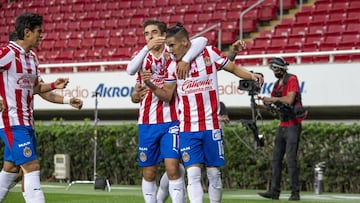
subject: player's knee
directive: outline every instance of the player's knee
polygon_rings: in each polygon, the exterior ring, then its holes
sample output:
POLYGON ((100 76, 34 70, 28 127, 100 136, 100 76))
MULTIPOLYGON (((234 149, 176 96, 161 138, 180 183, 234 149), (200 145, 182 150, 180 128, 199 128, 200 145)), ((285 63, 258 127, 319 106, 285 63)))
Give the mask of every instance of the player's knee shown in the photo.
POLYGON ((200 183, 201 179, 201 168, 199 167, 189 167, 187 170, 188 184, 190 185, 197 182, 200 183))
POLYGON ((215 167, 209 167, 209 169, 208 167, 206 171, 207 173, 207 177, 209 181, 209 186, 219 189, 222 188, 221 173, 220 169, 215 167))

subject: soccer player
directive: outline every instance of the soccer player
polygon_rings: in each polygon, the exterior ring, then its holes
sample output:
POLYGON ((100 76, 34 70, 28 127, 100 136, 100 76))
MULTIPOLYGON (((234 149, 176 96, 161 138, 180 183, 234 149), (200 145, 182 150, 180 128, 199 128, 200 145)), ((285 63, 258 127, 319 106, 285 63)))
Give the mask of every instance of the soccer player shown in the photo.
MULTIPOLYGON (((140 74, 138 74, 137 83, 135 90, 132 94, 132 102, 140 102, 138 122, 139 126, 139 139, 138 158, 139 166, 143 168, 142 190, 145 202, 148 203, 157 203, 156 196, 157 187, 156 182, 156 178, 158 163, 164 160, 165 166, 169 180, 169 193, 173 203, 177 202, 182 203, 185 201, 185 188, 184 181, 179 170, 179 161, 180 159, 178 137, 178 120, 176 110, 176 99, 173 98, 167 102, 160 101, 151 91, 143 91, 145 87, 140 74)), ((132 59, 127 68, 127 72, 131 75, 148 70, 151 71, 153 82, 162 87, 166 73, 165 66, 170 57, 169 53, 165 45, 165 37, 167 27, 165 23, 157 20, 148 20, 143 25, 145 38, 147 45, 132 59)), ((184 61, 179 63, 180 74, 185 78, 188 68, 188 63, 200 53, 206 45, 208 39, 204 38, 199 38, 194 41, 194 45, 190 51, 188 56, 184 57, 184 61)))
POLYGON ((38 46, 42 36, 42 25, 43 21, 42 16, 30 13, 25 13, 16 18, 15 29, 20 43, 11 42, 5 47, 1 47, 0 53, 0 135, 5 144, 4 155, 4 166, 0 174, 0 196, 5 197, 17 174, 10 170, 20 166, 24 174, 23 185, 23 195, 26 202, 31 202, 42 203, 46 201, 40 186, 40 167, 36 152, 36 139, 33 127, 33 94, 37 94, 55 89, 60 89, 65 88, 68 83, 68 78, 58 78, 55 82, 47 84, 39 82, 39 78, 38 61, 33 53, 31 49, 38 46))
POLYGON ((177 94, 178 102, 178 116, 180 124, 180 151, 185 168, 186 166, 188 184, 187 189, 190 202, 195 203, 203 203, 203 190, 201 184, 201 165, 205 164, 209 183, 209 194, 210 202, 215 203, 221 202, 221 191, 222 187, 220 167, 225 165, 225 160, 222 137, 218 115, 219 111, 219 98, 217 78, 217 71, 223 69, 241 78, 263 82, 261 76, 252 73, 241 67, 237 66, 232 62, 216 48, 211 46, 206 47, 203 51, 195 60, 191 61, 190 67, 189 77, 183 79, 179 79, 176 69, 178 61, 182 59, 189 49, 191 45, 187 30, 179 23, 167 30, 166 39, 166 43, 170 51, 174 58, 169 61, 166 68, 167 72, 163 88, 154 84, 151 78, 152 75, 150 71, 145 71, 142 75, 142 79, 152 92, 161 100, 168 102, 177 94))

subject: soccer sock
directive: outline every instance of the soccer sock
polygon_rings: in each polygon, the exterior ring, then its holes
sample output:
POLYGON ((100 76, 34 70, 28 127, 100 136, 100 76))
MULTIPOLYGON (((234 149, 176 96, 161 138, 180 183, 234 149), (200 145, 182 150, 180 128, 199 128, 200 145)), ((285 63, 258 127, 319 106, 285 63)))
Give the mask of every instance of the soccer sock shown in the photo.
POLYGON ((156 193, 157 189, 156 182, 154 181, 150 181, 152 182, 146 181, 143 177, 142 182, 142 191, 145 202, 146 203, 156 203, 156 193))
POLYGON ((17 176, 17 173, 12 173, 6 172, 2 170, 0 173, 0 202, 2 202, 5 198, 8 192, 17 176))
POLYGON ((185 195, 185 185, 184 180, 181 176, 179 179, 173 180, 169 180, 169 192, 173 203, 184 203, 185 195))
POLYGON ((211 167, 212 168, 207 168, 207 175, 209 182, 208 192, 210 201, 212 203, 220 203, 221 201, 222 182, 221 179, 221 173, 219 168, 211 167))
POLYGON ((187 169, 188 184, 187 189, 189 198, 191 203, 202 203, 203 201, 203 194, 204 196, 203 189, 201 183, 201 168, 199 167, 191 167, 187 169))
POLYGON ((40 172, 39 170, 24 174, 24 183, 23 181, 24 187, 24 195, 23 196, 26 202, 27 203, 45 203, 45 198, 40 186, 40 172))
POLYGON ((157 193, 157 203, 164 203, 168 197, 169 195, 169 182, 168 177, 166 171, 162 176, 160 180, 160 184, 157 193))

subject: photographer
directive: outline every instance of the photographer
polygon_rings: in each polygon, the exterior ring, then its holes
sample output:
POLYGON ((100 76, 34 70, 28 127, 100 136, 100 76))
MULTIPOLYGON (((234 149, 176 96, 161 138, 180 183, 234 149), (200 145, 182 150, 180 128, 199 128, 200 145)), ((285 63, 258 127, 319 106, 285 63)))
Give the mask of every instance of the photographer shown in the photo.
POLYGON ((262 99, 264 104, 269 108, 274 108, 278 115, 280 120, 279 127, 276 134, 272 162, 272 181, 270 190, 259 194, 261 197, 278 200, 279 200, 283 158, 286 152, 286 159, 290 182, 291 195, 288 199, 294 201, 300 200, 299 189, 299 174, 297 161, 298 157, 297 153, 300 139, 301 129, 301 122, 305 113, 302 108, 299 84, 297 76, 287 73, 288 65, 289 65, 283 58, 275 57, 270 62, 270 68, 278 80, 274 83, 274 87, 271 94, 271 97, 263 97, 262 99))

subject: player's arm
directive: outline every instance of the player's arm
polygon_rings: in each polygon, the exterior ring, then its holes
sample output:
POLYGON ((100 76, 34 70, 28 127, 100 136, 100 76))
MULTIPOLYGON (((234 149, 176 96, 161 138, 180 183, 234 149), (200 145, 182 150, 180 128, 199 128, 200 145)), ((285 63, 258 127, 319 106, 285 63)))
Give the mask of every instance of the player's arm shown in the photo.
POLYGON ((226 54, 229 59, 229 60, 234 61, 236 56, 238 52, 246 49, 246 45, 244 41, 240 40, 238 40, 232 44, 229 48, 229 49, 226 53, 226 54))
POLYGON ((145 83, 154 94, 161 100, 166 101, 164 102, 169 102, 172 98, 176 88, 176 82, 165 82, 163 87, 161 88, 158 87, 151 82, 151 78, 152 74, 149 70, 147 71, 145 71, 142 76, 143 80, 145 83))
POLYGON ((83 104, 83 102, 81 99, 74 97, 69 97, 61 96, 61 95, 51 91, 43 93, 39 93, 39 94, 43 99, 52 103, 63 104, 69 104, 73 107, 77 109, 81 109, 83 104))
POLYGON ((58 78, 55 82, 49 83, 43 83, 39 82, 38 78, 36 78, 34 82, 35 82, 33 90, 34 94, 37 94, 50 91, 56 89, 64 89, 68 83, 69 81, 69 79, 67 78, 58 78))
POLYGON ((149 90, 148 91, 148 87, 144 86, 143 87, 138 83, 136 83, 134 87, 134 90, 131 95, 131 99, 133 103, 139 103, 145 96, 149 90))
POLYGON ((195 59, 198 55, 202 53, 206 46, 208 41, 208 39, 204 37, 198 37, 191 40, 191 45, 189 49, 182 59, 183 60, 178 63, 178 78, 181 79, 185 79, 185 77, 187 77, 190 67, 189 65, 191 61, 195 59))
POLYGON ((247 80, 251 80, 258 81, 261 85, 263 82, 263 78, 261 75, 257 74, 255 74, 249 71, 243 67, 237 65, 230 61, 225 65, 225 66, 223 69, 235 75, 240 78, 242 78, 247 80))
POLYGON ((136 57, 133 57, 127 66, 127 68, 126 70, 129 75, 133 75, 140 70, 142 63, 144 59, 149 51, 149 50, 147 46, 144 46, 143 49, 139 50, 141 51, 134 56, 136 57))

